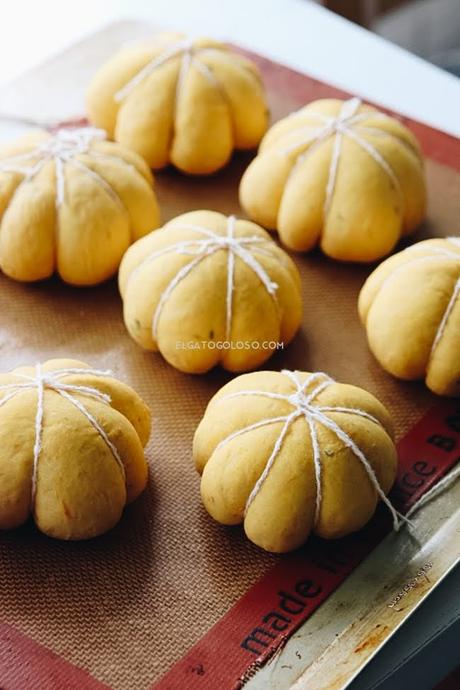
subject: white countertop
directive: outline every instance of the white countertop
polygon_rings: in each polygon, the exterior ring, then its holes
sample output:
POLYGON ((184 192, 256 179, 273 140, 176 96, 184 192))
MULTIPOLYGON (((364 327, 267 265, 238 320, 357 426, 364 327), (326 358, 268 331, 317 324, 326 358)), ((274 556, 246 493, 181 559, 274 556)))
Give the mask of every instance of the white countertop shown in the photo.
POLYGON ((194 35, 206 34, 242 45, 306 73, 455 135, 460 136, 460 80, 421 59, 306 0, 79 0, 72 2, 57 0, 13 0, 0 6, 0 85, 110 22, 125 18, 144 19, 164 28, 183 30, 194 35))

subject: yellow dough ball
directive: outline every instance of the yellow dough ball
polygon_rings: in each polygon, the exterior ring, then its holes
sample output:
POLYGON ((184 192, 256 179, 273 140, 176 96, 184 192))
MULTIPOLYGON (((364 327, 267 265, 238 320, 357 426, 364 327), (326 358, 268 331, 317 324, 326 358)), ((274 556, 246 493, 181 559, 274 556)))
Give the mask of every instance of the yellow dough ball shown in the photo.
POLYGON ((138 152, 154 168, 161 168, 171 163, 184 172, 192 174, 209 174, 223 167, 229 160, 234 149, 251 149, 258 145, 268 126, 268 111, 263 87, 258 69, 254 63, 218 42, 205 38, 191 40, 180 34, 158 34, 154 40, 132 44, 124 48, 103 66, 92 80, 87 96, 87 108, 90 121, 108 132, 109 136, 138 152))
POLYGON ((147 480, 147 465, 143 450, 150 434, 150 412, 146 405, 131 388, 112 377, 110 372, 91 369, 87 364, 73 360, 56 359, 34 367, 20 367, 7 374, 0 374, 0 530, 12 529, 26 522, 31 514, 39 530, 52 537, 69 540, 85 539, 99 535, 112 528, 119 520, 126 504, 132 502, 145 488, 147 480))
POLYGON ((285 252, 281 250, 263 229, 251 222, 211 211, 195 211, 178 216, 162 228, 141 239, 128 250, 120 266, 119 279, 120 290, 124 303, 124 320, 129 333, 137 343, 148 350, 159 351, 168 362, 178 369, 190 373, 202 373, 219 364, 231 371, 247 371, 265 362, 276 349, 291 341, 300 325, 301 315, 300 278, 296 266, 285 252))
POLYGON ((451 396, 460 396, 460 238, 432 239, 418 243, 384 261, 368 278, 361 291, 359 298, 359 313, 366 330, 370 349, 384 369, 398 378, 409 380, 425 379, 426 384, 435 394, 451 396))
POLYGON ((282 242, 290 248, 299 251, 308 251, 318 245, 330 257, 343 261, 372 262, 388 254, 404 234, 412 232, 424 218, 426 202, 423 161, 417 140, 402 123, 353 98, 347 101, 326 99, 313 102, 275 124, 264 137, 257 156, 244 173, 240 187, 240 202, 251 219, 269 228, 277 229, 282 242))
POLYGON ((380 498, 389 506, 396 524, 400 517, 386 497, 395 479, 397 460, 390 416, 382 404, 368 392, 354 386, 337 383, 325 374, 283 370, 256 372, 240 376, 224 386, 211 400, 195 433, 193 453, 197 470, 201 475, 201 496, 206 509, 215 520, 226 525, 244 524, 245 533, 250 540, 267 551, 286 552, 301 546, 312 532, 322 537, 334 539, 360 529, 370 520, 380 498))
POLYGON ((156 227, 159 222, 159 213, 150 169, 137 154, 118 144, 104 141, 106 134, 100 130, 85 128, 58 130, 54 135, 38 130, 0 150, 0 269, 11 278, 21 281, 35 281, 45 279, 57 272, 65 282, 80 286, 98 284, 114 275, 125 251, 131 243, 156 227))

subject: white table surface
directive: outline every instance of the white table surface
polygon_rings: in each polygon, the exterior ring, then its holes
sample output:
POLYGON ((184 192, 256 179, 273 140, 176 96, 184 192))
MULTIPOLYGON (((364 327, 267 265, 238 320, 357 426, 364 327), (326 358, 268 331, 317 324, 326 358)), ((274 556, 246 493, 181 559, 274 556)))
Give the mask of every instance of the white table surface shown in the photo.
POLYGON ((127 18, 144 19, 166 28, 177 29, 196 35, 205 34, 235 42, 297 69, 455 135, 460 136, 460 80, 421 59, 306 0, 66 0, 4 0, 0 4, 0 85, 110 22, 127 18))

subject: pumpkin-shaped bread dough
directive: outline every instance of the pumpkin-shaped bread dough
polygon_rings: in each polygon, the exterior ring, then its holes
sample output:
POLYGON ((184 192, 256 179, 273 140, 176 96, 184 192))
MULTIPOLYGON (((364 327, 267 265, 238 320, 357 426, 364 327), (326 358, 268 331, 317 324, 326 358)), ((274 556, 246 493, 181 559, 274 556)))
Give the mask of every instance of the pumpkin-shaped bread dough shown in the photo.
POLYGON ((348 101, 329 99, 315 101, 275 124, 264 137, 257 156, 248 167, 241 181, 240 202, 251 219, 269 228, 277 229, 283 243, 296 251, 308 251, 317 245, 332 258, 346 261, 371 262, 388 254, 403 235, 412 232, 424 217, 426 201, 423 162, 417 141, 410 131, 398 121, 353 98, 348 101))
POLYGON ((66 283, 83 286, 100 283, 116 273, 123 254, 131 243, 157 226, 159 219, 158 206, 152 186, 153 180, 147 165, 137 154, 118 144, 105 141, 105 132, 91 128, 59 129, 54 135, 41 131, 34 131, 7 147, 0 148, 0 269, 10 277, 22 281, 34 281, 48 278, 56 271, 66 283))
POLYGON ((49 536, 61 539, 86 539, 104 533, 117 523, 126 504, 134 500, 146 488, 147 466, 143 450, 150 433, 150 414, 146 405, 131 388, 113 378, 109 372, 92 369, 80 361, 56 359, 34 367, 20 367, 0 377, 0 529, 11 529, 25 523, 31 514, 38 528, 49 536))
POLYGON ((197 470, 202 474, 201 495, 206 509, 215 520, 226 525, 244 524, 245 533, 252 542, 269 551, 284 552, 300 547, 312 531, 324 538, 337 538, 359 529, 371 519, 380 498, 389 506, 397 525, 400 517, 385 496, 395 480, 397 457, 389 414, 378 400, 361 388, 337 383, 326 374, 284 371, 280 372, 266 371, 242 375, 225 385, 211 400, 195 434, 193 452, 197 470))
POLYGON ((218 364, 231 371, 245 371, 256 367, 268 359, 275 349, 288 343, 294 336, 300 324, 301 314, 300 278, 296 267, 286 253, 280 249, 263 229, 251 222, 209 211, 195 211, 178 216, 162 228, 141 239, 128 250, 120 266, 119 282, 124 304, 124 318, 128 331, 137 343, 148 350, 159 351, 170 364, 187 373, 203 373, 218 364))
POLYGON ((407 380, 425 379, 426 385, 436 394, 451 396, 460 395, 460 238, 432 239, 418 243, 385 260, 368 278, 361 291, 359 298, 359 314, 366 329, 370 349, 384 369, 399 378, 407 380))
POLYGON ((111 137, 141 154, 153 168, 161 168, 171 163, 184 172, 192 174, 209 174, 223 167, 229 160, 234 149, 251 149, 258 145, 268 126, 268 113, 264 91, 258 69, 254 63, 218 42, 204 38, 190 41, 181 34, 158 34, 154 40, 130 45, 124 48, 103 66, 93 79, 87 97, 87 110, 92 123, 105 129, 111 137))

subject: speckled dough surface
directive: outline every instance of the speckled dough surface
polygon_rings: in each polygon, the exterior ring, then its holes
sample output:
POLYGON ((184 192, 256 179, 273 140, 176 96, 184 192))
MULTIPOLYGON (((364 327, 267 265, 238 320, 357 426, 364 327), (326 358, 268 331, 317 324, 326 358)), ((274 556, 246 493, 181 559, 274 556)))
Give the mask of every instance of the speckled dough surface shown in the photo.
POLYGON ((135 243, 126 254, 120 267, 119 284, 124 303, 124 319, 129 333, 139 345, 149 350, 159 350, 168 362, 180 370, 191 373, 203 373, 218 364, 231 371, 244 371, 258 367, 271 356, 276 348, 286 345, 292 340, 300 324, 301 314, 300 279, 296 266, 287 254, 277 246, 265 230, 251 222, 211 211, 195 211, 178 216, 164 227, 135 243))
POLYGON ((299 251, 307 251, 318 245, 330 257, 346 261, 371 262, 388 254, 403 236, 413 231, 424 218, 426 203, 423 160, 417 139, 402 123, 353 98, 347 101, 324 99, 313 102, 274 124, 262 140, 258 154, 243 175, 240 186, 240 202, 250 218, 268 228, 278 230, 282 242, 290 248, 299 251))

